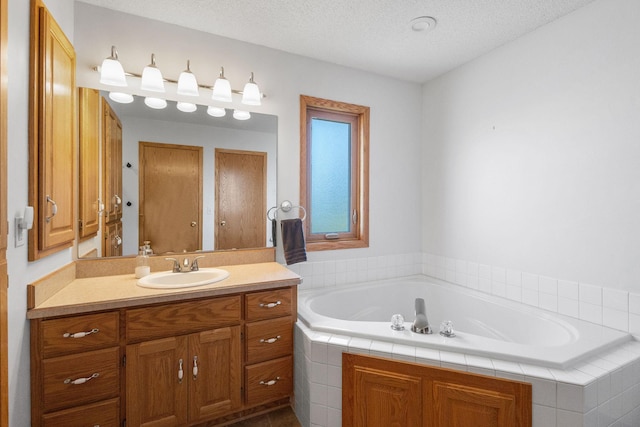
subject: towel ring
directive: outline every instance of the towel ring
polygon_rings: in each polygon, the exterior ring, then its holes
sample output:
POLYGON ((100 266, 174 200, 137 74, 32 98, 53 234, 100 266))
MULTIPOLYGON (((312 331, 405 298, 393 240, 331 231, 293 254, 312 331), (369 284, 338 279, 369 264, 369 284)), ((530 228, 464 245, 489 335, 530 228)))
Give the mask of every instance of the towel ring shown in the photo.
POLYGON ((297 208, 303 212, 303 217, 300 219, 303 221, 305 220, 307 215, 306 210, 303 206, 299 205, 294 206, 289 200, 283 201, 279 207, 275 206, 270 208, 267 213, 267 219, 272 220, 277 220, 277 213, 280 209, 284 212, 289 212, 292 208, 297 208), (270 215, 273 210, 273 219, 270 215))

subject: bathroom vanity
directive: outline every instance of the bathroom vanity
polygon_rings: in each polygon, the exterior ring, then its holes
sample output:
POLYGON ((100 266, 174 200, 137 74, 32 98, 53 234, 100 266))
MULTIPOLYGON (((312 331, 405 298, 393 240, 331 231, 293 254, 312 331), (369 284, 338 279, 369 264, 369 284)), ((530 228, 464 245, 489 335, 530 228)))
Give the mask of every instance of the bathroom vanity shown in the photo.
POLYGON ((31 344, 32 426, 87 425, 114 426, 169 425, 182 426, 215 425, 289 405, 293 390, 293 326, 296 319, 296 290, 300 277, 275 262, 220 267, 229 271, 230 277, 220 282, 194 288, 163 290, 138 287, 133 274, 74 279, 63 285, 51 285, 51 277, 30 286, 31 344), (59 287, 50 297, 46 287, 59 287))

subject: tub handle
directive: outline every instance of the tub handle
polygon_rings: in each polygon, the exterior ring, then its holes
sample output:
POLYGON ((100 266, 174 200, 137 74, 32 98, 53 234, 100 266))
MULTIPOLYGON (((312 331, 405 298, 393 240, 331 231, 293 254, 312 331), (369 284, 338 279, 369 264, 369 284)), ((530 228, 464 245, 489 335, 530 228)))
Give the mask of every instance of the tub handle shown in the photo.
POLYGON ((280 339, 281 337, 279 334, 278 336, 266 339, 260 339, 260 343, 265 343, 270 344, 274 343, 280 339))
POLYGON ((275 377, 277 378, 267 381, 260 381, 259 385, 271 386, 276 384, 280 379, 280 377, 275 377))
POLYGON ((265 303, 260 303, 259 306, 265 308, 273 308, 277 306, 282 304, 281 301, 275 301, 277 302, 265 303))

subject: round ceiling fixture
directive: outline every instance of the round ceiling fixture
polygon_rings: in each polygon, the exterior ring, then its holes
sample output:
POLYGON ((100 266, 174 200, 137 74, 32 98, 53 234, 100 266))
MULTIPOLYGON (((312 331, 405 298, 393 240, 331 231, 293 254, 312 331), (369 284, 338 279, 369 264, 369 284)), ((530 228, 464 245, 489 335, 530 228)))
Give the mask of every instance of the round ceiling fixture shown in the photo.
POLYGON ((411 25, 411 29, 416 32, 428 32, 434 29, 437 23, 436 19, 432 17, 428 16, 421 16, 414 19, 410 21, 411 25))

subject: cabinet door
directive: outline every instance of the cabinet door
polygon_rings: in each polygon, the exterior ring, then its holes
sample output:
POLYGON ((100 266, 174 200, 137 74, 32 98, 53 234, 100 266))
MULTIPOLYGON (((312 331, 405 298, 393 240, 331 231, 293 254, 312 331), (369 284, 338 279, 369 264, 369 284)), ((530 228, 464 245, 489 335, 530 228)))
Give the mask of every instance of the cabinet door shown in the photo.
POLYGON ((156 340, 127 346, 126 381, 126 399, 127 425, 136 426, 175 426, 187 424, 187 410, 188 382, 190 378, 189 368, 190 364, 187 358, 187 337, 177 337, 156 340))
POLYGON ((374 369, 350 363, 345 359, 342 364, 345 368, 343 382, 343 425, 355 427, 423 426, 422 409, 423 405, 421 377, 399 372, 374 369))
POLYGON ((190 384, 189 403, 189 421, 193 422, 220 417, 237 409, 241 406, 241 349, 240 326, 233 326, 194 334, 189 337, 190 352, 189 369, 190 384), (197 371, 193 370, 197 364, 197 371))
POLYGON ((37 210, 37 224, 30 234, 29 259, 37 259, 51 252, 70 246, 74 240, 76 222, 74 193, 76 178, 76 124, 75 53, 73 47, 53 18, 40 2, 36 2, 36 11, 34 15, 38 21, 38 36, 37 51, 34 55, 32 69, 34 86, 33 91, 38 93, 34 101, 32 115, 37 122, 32 125, 31 174, 31 202, 37 210))
POLYGON ((79 95, 79 214, 79 232, 80 238, 86 238, 97 234, 99 226, 99 153, 100 94, 97 89, 79 88, 79 95))
POLYGON ((103 98, 102 102, 103 112, 103 164, 104 200, 106 212, 105 220, 108 222, 114 221, 121 218, 122 214, 122 126, 118 117, 105 99, 103 98))
POLYGON ((434 427, 463 427, 467 426, 482 427, 507 427, 519 425, 516 418, 516 399, 514 395, 496 392, 489 389, 475 388, 453 383, 441 382, 434 382, 433 387, 434 407, 434 427))
POLYGON ((103 238, 103 257, 122 256, 122 225, 119 219, 118 221, 106 224, 104 229, 103 238))

